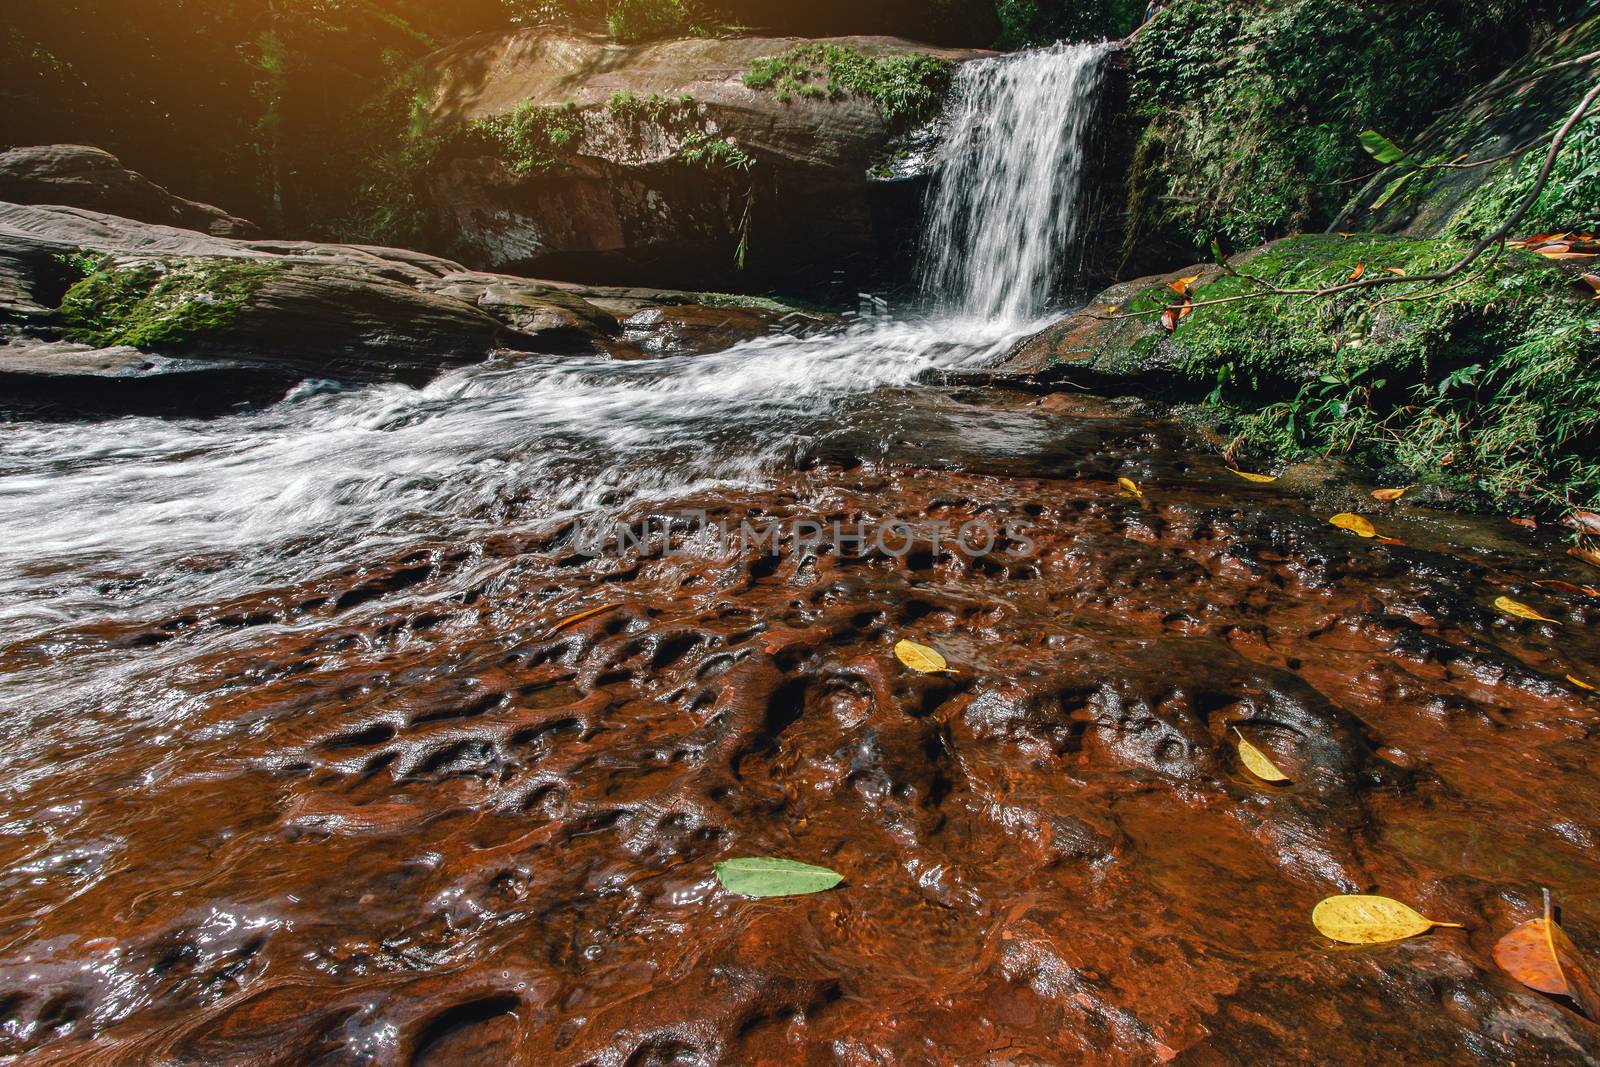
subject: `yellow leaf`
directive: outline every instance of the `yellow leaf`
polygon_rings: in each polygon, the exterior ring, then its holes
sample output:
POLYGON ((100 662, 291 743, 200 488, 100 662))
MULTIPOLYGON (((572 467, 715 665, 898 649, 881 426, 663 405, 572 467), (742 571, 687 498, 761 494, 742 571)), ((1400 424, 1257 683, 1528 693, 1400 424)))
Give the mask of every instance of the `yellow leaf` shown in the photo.
POLYGON ((1235 732, 1238 736, 1237 750, 1241 761, 1250 772, 1260 779, 1270 782, 1284 782, 1290 779, 1270 759, 1267 755, 1245 738, 1236 727, 1235 732))
POLYGON ((1234 474, 1248 481, 1260 484, 1269 484, 1277 481, 1278 477, 1249 472, 1230 468, 1234 474))
POLYGON ((1116 304, 1112 304, 1107 306, 1107 313, 1113 315, 1117 314, 1120 309, 1120 305, 1116 304))
POLYGON ((1408 490, 1405 488, 1386 488, 1372 491, 1371 495, 1373 499, 1384 502, 1391 502, 1396 501, 1403 497, 1408 490))
POLYGON ((1370 944, 1397 941, 1426 932, 1434 927, 1461 927, 1458 923, 1438 922, 1428 919, 1403 903, 1386 897, 1371 895, 1341 895, 1327 898, 1317 903, 1311 919, 1318 930, 1333 940, 1351 944, 1370 944))
POLYGON ((1506 596, 1500 596, 1494 602, 1495 607, 1506 614, 1529 620, 1553 623, 1558 623, 1558 620, 1551 619, 1542 615, 1527 605, 1506 596))
POLYGON ((894 650, 896 656, 902 664, 919 673, 936 673, 950 670, 944 657, 937 651, 927 646, 908 640, 902 639, 895 645, 894 650))
POLYGON ((1565 679, 1572 684, 1586 691, 1597 691, 1596 686, 1590 684, 1574 675, 1568 674, 1565 679))
POLYGON ((1125 476, 1117 478, 1118 485, 1126 492, 1135 497, 1142 498, 1144 494, 1136 482, 1125 476))
POLYGON ((1376 536, 1376 530, 1368 520, 1361 516, 1348 513, 1340 513, 1332 517, 1329 521, 1333 526, 1353 532, 1364 538, 1372 538, 1376 536))

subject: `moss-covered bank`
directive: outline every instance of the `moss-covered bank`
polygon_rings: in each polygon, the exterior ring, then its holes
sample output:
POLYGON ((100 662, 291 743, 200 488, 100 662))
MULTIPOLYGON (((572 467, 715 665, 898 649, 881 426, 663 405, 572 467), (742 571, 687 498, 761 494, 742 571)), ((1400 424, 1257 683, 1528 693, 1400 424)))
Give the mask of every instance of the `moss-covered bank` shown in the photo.
MULTIPOLYGON (((1212 406, 1207 420, 1234 439, 1237 455, 1261 467, 1305 453, 1339 455, 1408 482, 1431 482, 1488 499, 1553 510, 1600 505, 1600 308, 1575 269, 1512 250, 1484 260, 1448 283, 1399 284, 1323 297, 1265 296, 1215 303, 1262 292, 1262 285, 1237 275, 1220 275, 1197 285, 1194 308, 1169 335, 1157 316, 1175 301, 1173 290, 1157 282, 1112 297, 1126 301, 1053 356, 1083 361, 1083 369, 1113 379, 1143 378, 1165 382, 1173 394, 1212 406)), ((1464 242, 1371 235, 1288 238, 1234 262, 1239 273, 1282 288, 1319 288, 1337 284, 1357 272, 1403 271, 1408 276, 1438 271, 1457 261, 1468 246, 1464 242)), ((1085 314, 1106 316, 1109 307, 1098 304, 1085 314)))

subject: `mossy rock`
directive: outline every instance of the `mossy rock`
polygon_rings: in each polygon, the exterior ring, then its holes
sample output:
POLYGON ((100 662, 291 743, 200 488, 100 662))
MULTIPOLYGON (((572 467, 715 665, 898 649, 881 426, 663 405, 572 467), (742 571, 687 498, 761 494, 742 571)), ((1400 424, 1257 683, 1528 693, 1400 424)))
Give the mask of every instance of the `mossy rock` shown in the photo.
POLYGON ((136 347, 181 346, 207 334, 217 333, 234 323, 267 278, 275 274, 274 266, 244 259, 196 259, 118 264, 108 259, 66 292, 58 313, 70 339, 100 347, 129 346, 136 347))

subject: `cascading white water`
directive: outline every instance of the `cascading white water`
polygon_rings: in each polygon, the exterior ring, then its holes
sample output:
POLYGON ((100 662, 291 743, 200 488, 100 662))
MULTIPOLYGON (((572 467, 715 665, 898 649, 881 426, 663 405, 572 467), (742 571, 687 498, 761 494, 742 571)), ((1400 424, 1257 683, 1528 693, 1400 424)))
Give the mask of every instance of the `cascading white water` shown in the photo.
MULTIPOLYGON (((342 392, 305 389, 269 409, 204 421, 131 418, 108 422, 54 423, 20 420, 0 425, 0 654, 8 643, 40 644, 59 628, 219 600, 341 567, 426 537, 468 543, 509 527, 611 509, 714 485, 758 486, 809 446, 840 429, 842 404, 875 390, 907 385, 929 369, 984 365, 1038 323, 1063 251, 1072 239, 1089 102, 1103 48, 1075 45, 970 65, 961 74, 954 132, 934 195, 927 239, 928 318, 874 323, 807 339, 777 336, 745 343, 715 355, 647 363, 614 362, 602 356, 531 357, 450 371, 420 390, 392 384, 342 392)), ((45 668, 38 693, 52 691, 58 677, 45 668)), ((889 405, 874 416, 886 426, 895 414, 889 405)))
POLYGON ((962 317, 1008 323, 1025 323, 1045 310, 1065 263, 1080 239, 1085 162, 1095 95, 1109 48, 1103 44, 1065 45, 963 65, 957 76, 949 131, 930 198, 919 271, 923 290, 936 306, 962 317))

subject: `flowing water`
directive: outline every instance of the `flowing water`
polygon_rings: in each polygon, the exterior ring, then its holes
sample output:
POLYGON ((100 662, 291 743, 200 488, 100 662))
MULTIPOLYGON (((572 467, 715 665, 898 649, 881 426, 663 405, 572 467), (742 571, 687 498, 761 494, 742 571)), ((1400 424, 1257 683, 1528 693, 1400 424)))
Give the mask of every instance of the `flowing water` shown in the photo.
POLYGON ((1542 590, 1535 578, 1582 579, 1554 553, 1481 521, 1397 512, 1382 524, 1404 544, 1366 542, 1326 525, 1328 509, 1360 506, 1336 480, 1245 485, 1172 423, 1096 399, 923 383, 927 372, 984 366, 1045 312, 1070 248, 1084 131, 1102 49, 1058 48, 964 68, 949 155, 930 203, 929 307, 922 316, 648 364, 549 356, 452 371, 425 388, 308 386, 267 410, 208 421, 7 422, 0 434, 0 1050, 40 1064, 928 1064, 1222 1061, 1374 1063, 1399 1047, 1428 1062, 1592 1062, 1600 1046, 1569 1010, 1495 977, 1492 932, 1531 915, 1539 885, 1554 887, 1580 945, 1600 931, 1600 792, 1591 755, 1598 707, 1562 676, 1599 671, 1600 600, 1542 590), (1330 952, 1304 921, 1323 894, 1382 890, 1468 927, 1378 951, 1330 952), (839 869, 846 884, 816 897, 751 902, 720 890, 711 864, 738 855, 782 855, 839 869), (585 550, 585 528, 700 512, 721 524, 776 523, 774 541, 721 546, 694 529, 655 534, 643 550, 585 550), (1267 787, 1237 765, 1236 731, 1271 753, 1293 783, 1267 787), (905 636, 938 646, 955 673, 914 675, 891 654, 905 636), (800 522, 901 534, 844 549, 800 534, 800 522), (1504 621, 1485 606, 1501 591, 1537 604, 1561 626, 1504 621), (1119 475, 1144 484, 1142 500, 1117 492, 1119 475), (976 547, 951 531, 991 530, 976 547))

